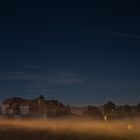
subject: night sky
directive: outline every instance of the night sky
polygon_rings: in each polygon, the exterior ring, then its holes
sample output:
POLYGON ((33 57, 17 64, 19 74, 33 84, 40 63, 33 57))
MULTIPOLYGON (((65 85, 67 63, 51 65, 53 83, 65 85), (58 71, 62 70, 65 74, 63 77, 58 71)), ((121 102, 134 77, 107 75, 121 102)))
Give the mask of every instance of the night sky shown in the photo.
POLYGON ((75 105, 87 105, 91 104, 95 105, 99 105, 111 100, 117 104, 135 104, 140 102, 140 8, 140 4, 135 0, 120 1, 118 0, 101 0, 59 1, 60 0, 42 1, 29 0, 27 1, 18 0, 16 1, 5 1, 0 4, 0 101, 7 97, 18 96, 26 98, 34 98, 42 93, 48 99, 56 99, 66 104, 75 105))

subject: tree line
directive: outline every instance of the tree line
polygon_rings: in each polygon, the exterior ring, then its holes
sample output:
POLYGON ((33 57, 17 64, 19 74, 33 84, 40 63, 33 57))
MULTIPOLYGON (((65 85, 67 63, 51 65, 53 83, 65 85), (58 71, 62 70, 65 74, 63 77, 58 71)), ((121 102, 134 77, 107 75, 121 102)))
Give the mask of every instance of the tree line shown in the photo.
POLYGON ((84 116, 96 119, 105 119, 107 122, 107 120, 120 119, 130 119, 136 117, 140 117, 140 103, 134 106, 126 105, 121 105, 117 106, 116 104, 111 101, 108 102, 102 106, 98 107, 99 106, 88 106, 86 111, 83 114, 84 116))

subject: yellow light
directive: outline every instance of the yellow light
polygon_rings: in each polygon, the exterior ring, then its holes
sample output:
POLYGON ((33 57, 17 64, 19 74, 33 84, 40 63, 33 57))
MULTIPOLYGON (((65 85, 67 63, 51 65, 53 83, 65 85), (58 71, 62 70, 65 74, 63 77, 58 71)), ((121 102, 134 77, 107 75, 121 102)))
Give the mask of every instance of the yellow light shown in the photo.
POLYGON ((128 129, 131 130, 133 129, 133 126, 130 124, 128 124, 128 129))

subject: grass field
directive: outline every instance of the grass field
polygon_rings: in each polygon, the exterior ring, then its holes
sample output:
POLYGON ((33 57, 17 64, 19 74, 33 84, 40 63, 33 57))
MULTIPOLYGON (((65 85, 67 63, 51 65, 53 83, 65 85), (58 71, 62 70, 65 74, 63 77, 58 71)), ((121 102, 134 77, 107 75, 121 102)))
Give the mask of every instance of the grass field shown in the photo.
POLYGON ((140 123, 138 120, 130 124, 128 121, 124 121, 106 122, 108 123, 89 120, 48 120, 44 121, 34 120, 23 121, 7 120, 1 120, 0 123, 0 140, 140 140, 140 123), (129 126, 132 125, 131 127, 129 126))

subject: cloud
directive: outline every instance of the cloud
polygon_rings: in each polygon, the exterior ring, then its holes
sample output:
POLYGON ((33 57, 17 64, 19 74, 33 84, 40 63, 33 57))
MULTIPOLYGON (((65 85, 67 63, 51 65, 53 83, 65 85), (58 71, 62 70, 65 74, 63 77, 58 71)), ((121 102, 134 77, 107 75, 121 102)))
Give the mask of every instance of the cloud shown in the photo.
POLYGON ((123 37, 132 38, 140 39, 140 35, 132 34, 125 33, 121 32, 118 32, 107 30, 105 31, 104 32, 104 33, 112 35, 115 35, 123 37))
POLYGON ((37 67, 39 68, 31 67, 33 68, 29 68, 24 71, 11 72, 5 73, 0 73, 0 80, 11 80, 22 81, 26 81, 30 82, 39 83, 40 86, 44 86, 44 84, 46 85, 47 83, 56 84, 64 84, 62 85, 71 84, 75 84, 82 83, 84 81, 83 78, 80 77, 75 74, 63 71, 56 70, 54 69, 41 68, 37 67))

